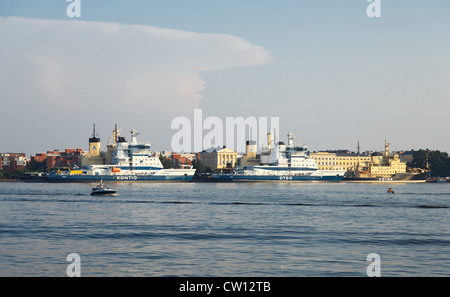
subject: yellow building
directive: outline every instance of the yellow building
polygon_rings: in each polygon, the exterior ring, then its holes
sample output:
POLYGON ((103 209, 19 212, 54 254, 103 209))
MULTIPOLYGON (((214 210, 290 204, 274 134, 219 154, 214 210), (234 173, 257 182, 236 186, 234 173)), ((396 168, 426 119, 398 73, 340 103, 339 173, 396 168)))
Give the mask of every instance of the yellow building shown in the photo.
POLYGON ((241 167, 251 166, 260 165, 261 161, 260 157, 257 153, 257 146, 256 141, 247 141, 246 144, 246 151, 245 155, 238 159, 237 164, 241 167))
POLYGON ((361 171, 360 169, 355 171, 355 175, 358 177, 367 178, 376 177, 389 178, 397 174, 401 174, 406 173, 406 163, 401 161, 399 154, 390 155, 389 148, 390 144, 385 139, 385 150, 383 155, 379 164, 368 164, 367 170, 361 171))
POLYGON ((100 156, 100 148, 101 144, 100 139, 97 134, 95 128, 95 123, 93 126, 93 133, 91 138, 89 138, 89 151, 87 155, 87 157, 96 157, 100 156))
POLYGON ((222 171, 228 168, 233 168, 235 167, 238 154, 237 152, 228 148, 225 147, 221 148, 213 148, 205 150, 200 153, 200 159, 202 163, 207 169, 212 170, 218 170, 222 171))
POLYGON ((330 170, 345 169, 349 175, 364 178, 372 178, 377 177, 388 178, 400 173, 406 173, 406 163, 401 161, 398 154, 391 155, 389 152, 389 145, 386 140, 385 145, 385 149, 384 153, 376 153, 369 155, 364 155, 352 153, 344 153, 324 152, 310 153, 311 158, 315 160, 319 169, 330 170))
POLYGON ((345 153, 323 152, 319 152, 315 153, 310 153, 310 157, 314 159, 317 165, 320 170, 339 170, 343 169, 349 171, 353 170, 357 165, 363 163, 378 162, 376 157, 370 156, 351 153, 345 153))
POLYGON ((87 154, 85 154, 81 160, 81 166, 90 165, 95 165, 110 164, 111 158, 111 154, 108 150, 108 152, 102 152, 100 151, 101 147, 101 140, 98 136, 95 129, 95 123, 93 126, 93 132, 92 137, 89 138, 89 150, 87 154))
POLYGON ((358 171, 356 172, 359 177, 385 177, 387 178, 399 173, 406 173, 406 163, 400 161, 399 155, 394 155, 392 158, 386 159, 380 164, 369 164, 368 171, 358 171))

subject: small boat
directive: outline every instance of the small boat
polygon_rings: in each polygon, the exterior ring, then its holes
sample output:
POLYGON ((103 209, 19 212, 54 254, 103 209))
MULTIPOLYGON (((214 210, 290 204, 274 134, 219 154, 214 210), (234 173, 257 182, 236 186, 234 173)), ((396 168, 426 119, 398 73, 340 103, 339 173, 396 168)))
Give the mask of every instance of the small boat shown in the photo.
POLYGON ((108 187, 102 183, 102 180, 96 187, 92 188, 91 196, 92 195, 115 195, 117 191, 108 187))

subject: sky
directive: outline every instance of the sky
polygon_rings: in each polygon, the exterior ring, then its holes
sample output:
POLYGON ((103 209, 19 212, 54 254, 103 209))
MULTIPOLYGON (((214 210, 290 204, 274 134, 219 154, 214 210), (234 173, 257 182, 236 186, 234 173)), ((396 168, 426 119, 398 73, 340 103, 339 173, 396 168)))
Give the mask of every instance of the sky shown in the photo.
POLYGON ((306 144, 311 151, 345 149, 355 151, 359 140, 362 151, 382 151, 387 138, 392 150, 433 149, 450 152, 450 138, 448 132, 450 121, 450 0, 379 0, 381 17, 369 17, 366 10, 371 3, 365 0, 338 1, 332 0, 282 0, 278 1, 258 0, 144 0, 79 0, 80 17, 70 17, 66 10, 72 3, 65 0, 0 0, 0 152, 23 152, 29 155, 54 149, 79 148, 87 150, 94 122, 105 149, 115 123, 122 130, 121 134, 129 139, 129 131, 134 128, 140 133, 140 138, 151 142, 155 151, 171 150, 171 141, 178 130, 170 128, 172 121, 179 117, 188 117, 194 123, 194 109, 202 109, 203 118, 217 117, 225 123, 226 117, 279 118, 279 138, 286 141, 288 131, 294 133, 296 144, 306 144))

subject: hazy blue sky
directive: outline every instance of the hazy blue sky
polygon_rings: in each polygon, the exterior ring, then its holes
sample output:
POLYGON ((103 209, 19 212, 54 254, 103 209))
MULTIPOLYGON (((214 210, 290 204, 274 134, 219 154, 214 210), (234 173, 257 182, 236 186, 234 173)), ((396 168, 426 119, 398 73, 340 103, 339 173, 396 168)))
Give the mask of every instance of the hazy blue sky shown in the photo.
POLYGON ((311 150, 336 149, 356 150, 358 140, 363 150, 382 150, 385 137, 392 143, 392 149, 410 149, 429 148, 450 152, 450 1, 446 0, 381 0, 381 18, 369 18, 365 12, 369 2, 362 0, 334 1, 202 0, 129 1, 81 0, 81 18, 69 18, 65 10, 70 3, 63 0, 0 0, 0 152, 23 152, 30 154, 60 148, 88 148, 88 139, 94 122, 105 147, 115 123, 121 128, 125 137, 132 128, 137 129, 143 138, 151 141, 155 150, 170 149, 170 141, 176 131, 170 129, 171 120, 178 116, 193 117, 194 108, 203 108, 203 116, 232 117, 279 117, 282 137, 292 130, 298 143, 306 143, 311 150))

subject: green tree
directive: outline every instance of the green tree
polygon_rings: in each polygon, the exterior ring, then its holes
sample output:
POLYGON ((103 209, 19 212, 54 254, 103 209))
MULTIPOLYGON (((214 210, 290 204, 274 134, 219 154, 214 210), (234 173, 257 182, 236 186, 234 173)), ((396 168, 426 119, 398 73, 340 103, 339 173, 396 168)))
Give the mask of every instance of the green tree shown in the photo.
POLYGON ((25 169, 16 169, 12 174, 12 176, 16 177, 20 176, 24 176, 26 171, 25 169))
POLYGON ((426 150, 419 149, 421 150, 414 152, 413 157, 413 159, 411 163, 411 166, 415 168, 419 168, 426 169, 428 160, 428 157, 430 152, 428 149, 426 150))
POLYGON ((205 167, 200 160, 198 160, 194 159, 192 162, 193 168, 196 169, 196 173, 204 173, 206 172, 206 168, 205 167))
POLYGON ((46 161, 42 162, 39 162, 35 160, 31 160, 27 165, 26 167, 26 171, 31 172, 45 172, 46 170, 46 161))
POLYGON ((430 154, 430 163, 431 167, 430 168, 434 176, 447 176, 448 174, 449 169, 447 165, 448 163, 448 154, 444 152, 436 151, 432 151, 430 154))
POLYGON ((6 170, 0 170, 0 179, 8 179, 12 178, 12 173, 11 173, 6 170))
POLYGON ((436 176, 448 176, 450 173, 450 159, 448 153, 444 152, 427 150, 422 150, 422 149, 414 153, 412 163, 411 161, 411 166, 416 168, 429 169, 431 170, 431 175, 436 176))
POLYGON ((164 169, 169 169, 173 168, 173 164, 172 164, 171 160, 162 155, 161 154, 159 158, 162 164, 164 169))

